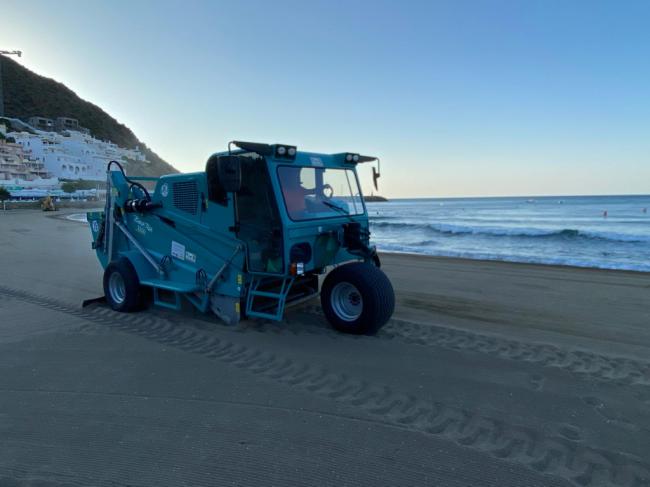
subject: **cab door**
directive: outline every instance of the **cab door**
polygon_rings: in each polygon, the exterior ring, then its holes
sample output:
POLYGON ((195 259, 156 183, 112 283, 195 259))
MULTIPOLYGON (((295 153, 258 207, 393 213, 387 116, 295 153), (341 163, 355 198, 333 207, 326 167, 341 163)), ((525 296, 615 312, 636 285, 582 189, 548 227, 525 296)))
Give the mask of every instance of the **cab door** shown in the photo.
POLYGON ((240 190, 236 195, 236 204, 238 227, 237 237, 247 243, 248 253, 248 263, 249 271, 254 272, 277 274, 284 274, 282 223, 267 167, 266 161, 262 157, 255 155, 242 157, 242 185, 240 190))

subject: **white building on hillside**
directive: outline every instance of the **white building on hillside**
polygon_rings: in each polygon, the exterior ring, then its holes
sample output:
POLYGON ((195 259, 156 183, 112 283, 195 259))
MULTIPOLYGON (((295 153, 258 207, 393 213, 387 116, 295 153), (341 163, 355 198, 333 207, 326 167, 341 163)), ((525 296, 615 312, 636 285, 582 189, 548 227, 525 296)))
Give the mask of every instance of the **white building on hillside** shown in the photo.
POLYGON ((86 133, 70 130, 59 133, 39 130, 33 130, 34 133, 23 131, 6 133, 7 137, 13 137, 22 148, 25 154, 29 159, 42 162, 47 170, 54 176, 63 179, 105 180, 106 174, 106 167, 109 161, 116 160, 122 163, 128 164, 127 159, 146 162, 145 156, 136 149, 124 149, 111 142, 107 142, 99 140, 86 133))
POLYGON ((9 143, 0 138, 0 186, 7 187, 36 187, 43 188, 54 187, 58 185, 58 179, 50 177, 42 162, 34 160, 30 160, 24 153, 21 145, 14 143, 9 143))

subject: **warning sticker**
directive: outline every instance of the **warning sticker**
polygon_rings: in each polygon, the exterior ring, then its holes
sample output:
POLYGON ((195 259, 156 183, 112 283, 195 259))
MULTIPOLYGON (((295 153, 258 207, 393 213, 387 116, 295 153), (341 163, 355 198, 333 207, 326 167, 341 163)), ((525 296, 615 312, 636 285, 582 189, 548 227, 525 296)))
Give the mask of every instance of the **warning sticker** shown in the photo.
POLYGON ((185 246, 177 242, 172 240, 171 245, 171 253, 172 257, 175 257, 181 260, 185 260, 185 246))

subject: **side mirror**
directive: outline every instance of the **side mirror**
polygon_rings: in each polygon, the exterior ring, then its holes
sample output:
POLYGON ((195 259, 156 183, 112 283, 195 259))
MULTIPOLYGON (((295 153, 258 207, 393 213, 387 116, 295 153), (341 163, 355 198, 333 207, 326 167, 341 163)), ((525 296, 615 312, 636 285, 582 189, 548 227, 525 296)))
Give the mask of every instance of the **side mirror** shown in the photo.
POLYGON ((241 188, 241 161, 239 156, 225 155, 219 156, 213 155, 208 160, 206 166, 206 170, 209 198, 211 200, 223 204, 227 203, 227 193, 232 192, 238 192, 241 188))
POLYGON ((373 183, 376 191, 377 189, 378 191, 378 183, 377 181, 380 177, 380 173, 377 169, 373 167, 372 169, 373 177, 373 183))

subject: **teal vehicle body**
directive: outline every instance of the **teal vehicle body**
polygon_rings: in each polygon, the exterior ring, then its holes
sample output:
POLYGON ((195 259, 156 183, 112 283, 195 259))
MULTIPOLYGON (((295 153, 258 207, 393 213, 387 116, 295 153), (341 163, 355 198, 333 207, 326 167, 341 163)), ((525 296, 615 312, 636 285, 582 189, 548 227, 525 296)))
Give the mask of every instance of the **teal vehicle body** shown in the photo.
MULTIPOLYGON (((87 215, 98 259, 105 271, 104 288, 109 305, 120 311, 132 311, 140 307, 145 296, 150 295, 154 304, 180 310, 185 300, 203 312, 212 311, 228 324, 236 324, 243 316, 280 320, 288 303, 313 296, 319 292, 319 276, 343 264, 358 263, 363 274, 378 275, 379 260, 375 248, 370 245, 369 221, 356 170, 357 164, 377 159, 350 153, 322 154, 298 151, 293 146, 232 142, 237 148, 211 155, 204 172, 166 175, 158 178, 128 177, 118 163, 109 164, 107 175, 107 198, 104 212, 92 212, 87 215)), ((358 325, 347 331, 364 333, 378 329, 388 310, 380 316, 363 316, 363 293, 358 289, 356 285, 356 297, 344 296, 342 328, 358 325)), ((388 307, 392 315, 392 287, 388 307)), ((366 296, 367 305, 374 299, 366 296)), ((375 180, 380 174, 373 169, 375 180)))

